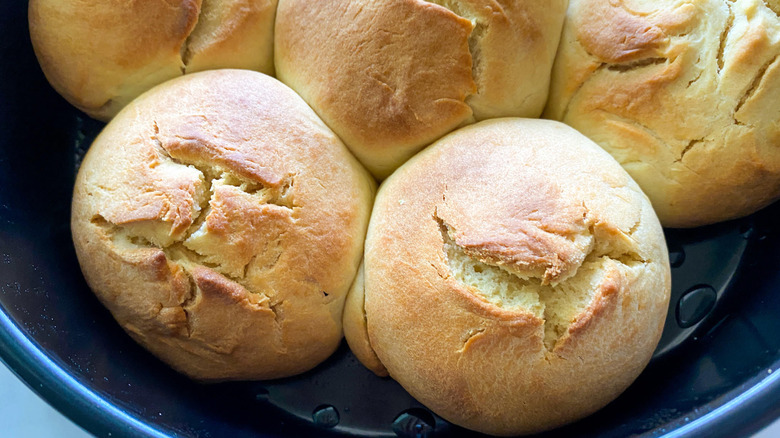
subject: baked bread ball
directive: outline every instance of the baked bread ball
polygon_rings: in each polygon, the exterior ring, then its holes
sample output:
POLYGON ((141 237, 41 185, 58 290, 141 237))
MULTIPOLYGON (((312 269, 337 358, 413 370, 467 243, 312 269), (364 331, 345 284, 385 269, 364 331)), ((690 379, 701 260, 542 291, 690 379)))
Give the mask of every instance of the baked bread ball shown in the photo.
POLYGON ((176 369, 198 380, 270 379, 293 375, 314 367, 336 350, 342 337, 342 312, 346 294, 359 266, 375 185, 372 178, 340 141, 293 91, 271 77, 245 70, 216 70, 183 76, 155 88, 128 105, 98 136, 81 165, 74 191, 71 226, 77 255, 87 282, 123 328, 142 345, 176 369))
POLYGON ((219 68, 242 68, 273 74, 273 26, 277 0, 139 0, 129 2, 125 0, 29 0, 29 26, 34 49, 44 73, 54 89, 72 104, 92 117, 105 121, 109 120, 130 101, 153 86, 186 73, 219 68))
POLYGON ((644 1, 572 0, 555 64, 550 99, 544 116, 570 124, 610 152, 647 193, 664 227, 692 227, 740 217, 751 213, 780 198, 780 4, 776 1, 748 0, 644 1))
POLYGON ((278 77, 301 95, 342 139, 363 164, 377 177, 383 178, 423 147, 457 127, 478 120, 506 116, 539 117, 546 102, 550 73, 568 0, 533 1, 451 0, 281 0, 278 7, 275 35, 275 59, 278 77))
MULTIPOLYGON (((670 270, 663 232, 649 201, 623 169, 606 152, 570 127, 548 120, 496 119, 465 127, 441 139, 403 165, 380 186, 369 227, 364 258, 364 331, 346 335, 364 339, 390 376, 398 381, 412 396, 450 422, 485 433, 500 435, 528 434, 550 429, 586 416, 612 401, 635 379, 648 362, 661 335, 670 295, 670 270)), ((361 311, 350 297, 346 314, 361 311)), ((374 370, 376 366, 358 350, 355 354, 374 370)))

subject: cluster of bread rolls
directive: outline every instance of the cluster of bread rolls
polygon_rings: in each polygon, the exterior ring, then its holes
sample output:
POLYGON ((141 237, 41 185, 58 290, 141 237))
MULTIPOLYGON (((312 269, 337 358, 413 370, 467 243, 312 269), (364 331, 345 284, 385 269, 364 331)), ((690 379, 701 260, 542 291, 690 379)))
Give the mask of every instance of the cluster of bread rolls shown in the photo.
POLYGON ((199 380, 269 379, 298 374, 324 361, 345 337, 357 358, 375 373, 394 377, 409 393, 450 422, 497 436, 534 433, 575 421, 603 407, 626 389, 648 363, 662 332, 672 286, 662 226, 692 227, 746 215, 780 198, 780 21, 777 2, 757 0, 335 0, 141 0, 133 2, 85 0, 30 0, 30 36, 44 72, 56 91, 89 115, 110 122, 95 141, 80 168, 74 192, 71 228, 78 258, 90 286, 132 338, 179 371, 199 380))

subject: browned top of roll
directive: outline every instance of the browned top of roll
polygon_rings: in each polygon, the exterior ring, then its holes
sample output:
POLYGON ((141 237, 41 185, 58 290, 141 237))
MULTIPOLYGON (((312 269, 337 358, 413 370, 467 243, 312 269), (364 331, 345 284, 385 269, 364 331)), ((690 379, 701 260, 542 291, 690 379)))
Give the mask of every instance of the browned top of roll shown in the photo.
POLYGON ((72 104, 93 117, 107 121, 134 98, 155 85, 185 73, 217 68, 242 68, 273 73, 273 26, 277 0, 31 0, 29 4, 29 25, 33 46, 44 73, 54 88, 72 104))
POLYGON ((78 257, 88 283, 121 324, 139 342, 175 368, 195 378, 208 380, 277 378, 307 371, 333 352, 341 340, 341 313, 346 293, 357 269, 374 188, 374 182, 338 139, 294 92, 270 77, 249 71, 221 70, 194 74, 163 84, 132 103, 106 127, 94 143, 81 166, 74 191, 72 229, 78 257))
MULTIPOLYGON (((626 388, 646 365, 661 335, 670 293, 670 273, 663 232, 647 199, 621 167, 594 143, 561 123, 539 120, 497 119, 466 127, 443 138, 405 164, 383 184, 376 200, 366 244, 364 281, 366 329, 361 335, 386 370, 418 400, 451 422, 487 433, 503 435, 538 432, 582 417, 604 406, 626 388)), ((357 353, 373 369, 381 371, 370 355, 357 353)))
POLYGON ((478 0, 450 1, 398 0, 365 0, 331 1, 284 0, 279 3, 275 34, 275 60, 279 78, 298 92, 342 139, 375 176, 384 178, 421 148, 460 125, 484 118, 506 116, 539 117, 546 100, 550 71, 567 1, 561 0, 546 2, 478 0))
POLYGON ((683 227, 699 226, 750 214, 780 197, 780 25, 778 3, 756 0, 638 1, 572 0, 553 72, 550 100, 545 115, 573 126, 610 152, 636 180, 649 197, 664 226, 683 227))

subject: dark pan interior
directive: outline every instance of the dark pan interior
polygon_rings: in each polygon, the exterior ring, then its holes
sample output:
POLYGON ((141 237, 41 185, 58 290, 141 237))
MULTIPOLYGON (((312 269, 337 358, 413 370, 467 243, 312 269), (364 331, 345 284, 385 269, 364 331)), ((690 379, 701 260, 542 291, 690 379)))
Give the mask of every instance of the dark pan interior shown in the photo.
MULTIPOLYGON (((73 109, 49 87, 38 67, 27 34, 26 3, 6 1, 0 6, 0 245, 0 357, 39 394, 79 424, 98 436, 290 436, 352 433, 361 436, 476 436, 435 417, 391 380, 378 378, 362 367, 343 344, 333 357, 306 375, 278 381, 201 385, 182 377, 141 349, 120 329, 88 289, 80 273, 70 239, 69 224, 70 193, 79 161, 102 126, 73 109)), ((651 365, 622 397, 588 419, 540 436, 548 437, 589 436, 732 436, 751 433, 780 415, 780 376, 773 371, 780 367, 780 203, 748 218, 693 230, 666 230, 673 270, 673 296, 664 336, 651 365)))

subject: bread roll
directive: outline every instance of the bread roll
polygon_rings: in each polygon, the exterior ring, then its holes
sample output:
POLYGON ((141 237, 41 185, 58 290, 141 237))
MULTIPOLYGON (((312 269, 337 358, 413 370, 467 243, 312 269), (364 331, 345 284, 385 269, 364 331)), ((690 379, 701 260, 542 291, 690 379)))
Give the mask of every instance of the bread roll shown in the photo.
POLYGON ((185 73, 218 68, 243 68, 273 74, 273 26, 277 0, 141 0, 129 2, 122 0, 29 0, 29 25, 33 46, 44 73, 55 90, 71 103, 92 117, 107 121, 131 100, 155 85, 185 73))
POLYGON ((646 1, 572 0, 554 69, 551 93, 545 116, 572 125, 611 153, 645 190, 665 227, 692 227, 740 217, 751 213, 780 198, 780 19, 777 1, 748 0, 646 1))
POLYGON ((421 148, 460 125, 488 118, 507 116, 539 117, 546 100, 551 66, 559 39, 567 0, 536 1, 448 0, 427 1, 421 0, 281 0, 277 14, 275 37, 275 59, 278 77, 302 96, 376 177, 384 178, 421 148))
POLYGON ((670 295, 670 270, 663 232, 647 198, 621 167, 599 147, 569 127, 549 120, 497 119, 466 127, 441 139, 406 163, 383 184, 376 199, 366 242, 364 273, 366 331, 364 335, 380 363, 411 395, 450 422, 485 433, 500 435, 528 434, 550 429, 586 416, 612 401, 635 379, 648 362, 661 335, 670 295))
POLYGON ((142 345, 180 372, 201 380, 269 379, 293 375, 310 369, 329 356, 341 342, 343 301, 359 265, 375 183, 339 140, 295 93, 271 77, 245 70, 218 70, 187 75, 156 87, 126 107, 95 140, 78 173, 74 193, 71 224, 76 251, 87 282, 124 329, 142 345))

